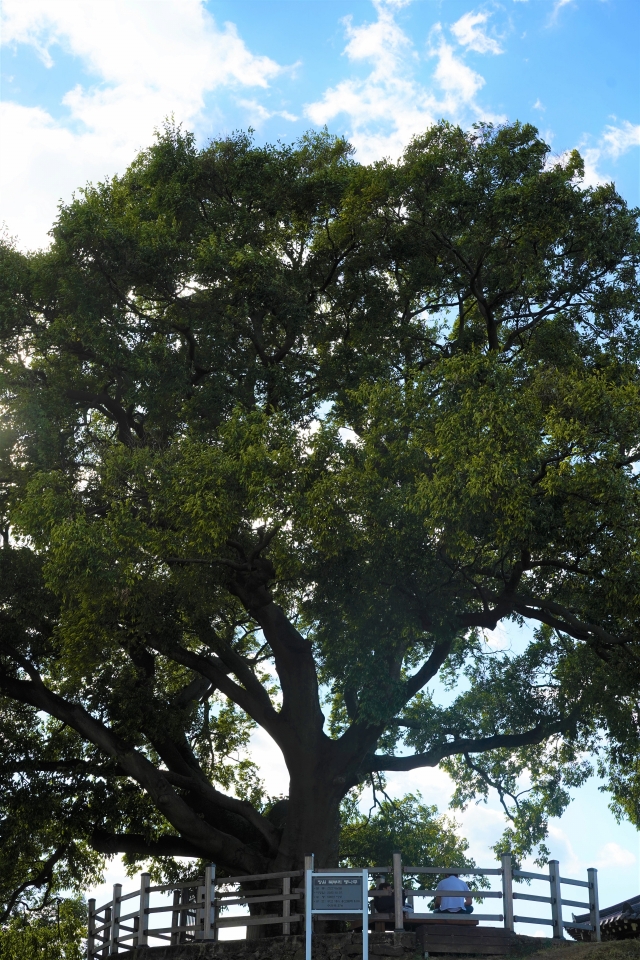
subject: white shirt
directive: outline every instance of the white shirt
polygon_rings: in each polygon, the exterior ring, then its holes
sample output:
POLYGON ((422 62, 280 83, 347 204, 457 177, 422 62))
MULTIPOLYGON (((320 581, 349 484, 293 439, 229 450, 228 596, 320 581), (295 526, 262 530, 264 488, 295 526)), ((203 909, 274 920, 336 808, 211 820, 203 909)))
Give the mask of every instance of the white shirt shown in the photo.
MULTIPOLYGON (((440 881, 436 888, 437 891, 454 890, 463 891, 468 895, 470 891, 466 883, 454 874, 440 881)), ((464 897, 441 896, 439 910, 444 911, 457 912, 464 909, 464 897)))

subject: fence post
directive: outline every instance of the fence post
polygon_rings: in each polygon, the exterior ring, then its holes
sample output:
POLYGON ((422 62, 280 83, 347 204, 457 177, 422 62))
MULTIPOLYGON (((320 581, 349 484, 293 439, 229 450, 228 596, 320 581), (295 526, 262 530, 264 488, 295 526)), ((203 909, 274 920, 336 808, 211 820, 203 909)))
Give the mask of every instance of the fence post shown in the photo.
POLYGON ((172 930, 170 935, 171 939, 170 941, 171 945, 177 945, 179 942, 179 934, 176 929, 180 923, 180 915, 179 911, 180 901, 180 889, 173 890, 173 907, 171 925, 172 930))
POLYGON ((110 952, 111 931, 112 907, 107 905, 104 912, 105 920, 105 924, 103 932, 103 941, 102 954, 103 958, 108 957, 110 952))
POLYGON ((140 878, 140 894, 139 913, 137 919, 137 934, 133 942, 135 946, 148 945, 148 916, 145 911, 149 908, 149 900, 150 896, 147 889, 150 885, 150 874, 146 873, 141 873, 140 878))
POLYGON ((304 922, 305 938, 305 955, 307 959, 311 958, 311 948, 313 929, 313 918, 311 913, 312 901, 312 882, 308 875, 308 871, 313 872, 315 867, 314 858, 314 854, 304 856, 304 869, 303 884, 305 892, 304 895, 305 918, 304 922))
MULTIPOLYGON (((291 878, 285 877, 282 881, 282 893, 284 897, 290 894, 291 882, 291 878)), ((291 916, 291 900, 283 900, 282 913, 283 918, 291 916)), ((291 931, 291 924, 288 922, 282 924, 282 934, 286 936, 290 935, 291 931)))
POLYGON ((87 960, 93 960, 95 945, 95 911, 96 899, 89 899, 88 904, 88 920, 87 943, 87 960))
POLYGON ((550 889, 551 907, 553 927, 553 939, 564 939, 564 931, 562 919, 562 912, 560 874, 559 861, 552 860, 548 863, 550 879, 550 889))
POLYGON ((215 896, 215 881, 216 865, 211 863, 205 867, 205 879, 204 896, 205 900, 204 923, 204 934, 203 939, 206 941, 216 939, 215 919, 215 914, 213 914, 213 923, 212 920, 212 911, 216 908, 212 907, 212 902, 215 896))
POLYGON ((118 953, 119 932, 121 909, 121 902, 122 884, 113 884, 113 891, 112 923, 111 928, 110 953, 118 953))
MULTIPOLYGON (((303 886, 305 889, 305 899, 307 895, 306 882, 307 869, 313 872, 315 868, 315 859, 314 854, 312 854, 304 857, 304 867, 303 886)), ((313 925, 313 920, 311 918, 310 925, 313 925)), ((306 915, 306 908, 305 913, 306 915)))
MULTIPOLYGON (((186 928, 188 921, 188 907, 190 899, 189 894, 189 889, 183 886, 180 903, 181 907, 179 918, 179 926, 186 928)), ((178 932, 178 944, 187 943, 187 931, 185 929, 178 932)))
POLYGON ((514 930, 514 912, 513 889, 512 862, 511 853, 502 854, 501 860, 502 876, 503 904, 504 922, 504 928, 513 934, 514 930))
POLYGON ((403 890, 403 871, 400 851, 394 851, 392 855, 393 875, 394 901, 395 932, 404 932, 403 890))
POLYGON ((591 941, 601 942, 601 937, 599 907, 598 887, 597 878, 597 869, 589 867, 588 872, 589 892, 590 916, 590 922, 594 929, 591 933, 591 941))
POLYGON ((206 885, 199 885, 196 889, 196 910, 195 917, 194 940, 205 940, 206 906, 206 885))

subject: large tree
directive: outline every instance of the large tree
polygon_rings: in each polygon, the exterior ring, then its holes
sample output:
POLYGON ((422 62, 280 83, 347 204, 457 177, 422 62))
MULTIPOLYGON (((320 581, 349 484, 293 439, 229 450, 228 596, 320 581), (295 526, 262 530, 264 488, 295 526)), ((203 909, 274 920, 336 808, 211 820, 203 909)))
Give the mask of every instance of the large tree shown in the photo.
POLYGON ((325 866, 337 861, 341 801, 370 778, 443 763, 457 782, 457 804, 496 788, 512 823, 501 843, 520 853, 543 841, 547 816, 561 811, 595 756, 628 813, 636 817, 640 627, 639 489, 640 429, 637 219, 611 185, 584 189, 579 155, 554 160, 532 126, 478 127, 466 133, 442 122, 411 143, 400 162, 361 166, 342 140, 311 134, 294 146, 259 147, 242 134, 197 150, 192 137, 168 127, 122 176, 84 190, 58 214, 49 250, 26 256, 6 243, 2 261, 2 521, 0 639, 2 823, 15 889, 64 867, 72 875, 97 869, 96 853, 126 852, 132 859, 197 855, 239 874, 298 867, 307 852, 325 866), (266 800, 244 751, 256 724, 277 743, 291 776, 287 799, 266 800))

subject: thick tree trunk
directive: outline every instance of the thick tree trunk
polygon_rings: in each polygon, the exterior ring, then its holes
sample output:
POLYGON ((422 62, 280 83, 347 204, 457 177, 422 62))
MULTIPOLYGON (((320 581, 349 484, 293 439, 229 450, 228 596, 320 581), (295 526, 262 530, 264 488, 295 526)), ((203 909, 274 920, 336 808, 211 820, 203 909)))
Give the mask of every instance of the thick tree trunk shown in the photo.
POLYGON ((337 865, 340 827, 339 820, 340 803, 344 794, 343 786, 328 782, 326 772, 321 769, 291 776, 287 815, 277 859, 278 866, 274 869, 301 868, 306 855, 314 854, 316 866, 327 867, 337 865))
MULTIPOLYGON (((270 867, 274 872, 290 869, 302 869, 305 856, 313 853, 316 866, 325 867, 336 866, 338 862, 340 825, 339 817, 341 800, 345 792, 344 782, 335 783, 330 766, 312 755, 291 770, 289 796, 282 810, 284 824, 280 848, 270 867)), ((247 939, 255 939, 281 935, 281 926, 272 925, 247 927, 247 939)), ((257 906, 255 914, 281 913, 281 903, 274 903, 257 906)), ((292 912, 303 905, 294 901, 292 905, 292 912)))

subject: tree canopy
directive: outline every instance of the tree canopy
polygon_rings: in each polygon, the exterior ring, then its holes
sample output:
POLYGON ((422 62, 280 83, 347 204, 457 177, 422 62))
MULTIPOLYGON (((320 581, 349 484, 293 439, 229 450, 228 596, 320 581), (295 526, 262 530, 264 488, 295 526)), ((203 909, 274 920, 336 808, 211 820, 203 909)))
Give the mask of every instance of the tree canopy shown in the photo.
POLYGON ((441 764, 455 780, 457 805, 497 790, 510 823, 497 848, 543 855, 546 824, 595 766, 606 777, 618 810, 638 822, 640 596, 639 509, 640 409, 637 216, 610 185, 584 189, 579 155, 555 159, 530 125, 461 129, 442 122, 413 140, 398 163, 358 164, 347 142, 313 133, 294 145, 259 146, 242 133, 199 149, 191 136, 169 126, 123 175, 86 189, 60 211, 49 250, 26 255, 7 243, 2 250, 0 309, 2 349, 0 694, 3 857, 8 898, 63 875, 68 886, 99 871, 102 855, 118 852, 171 869, 174 856, 206 857, 236 875, 297 867, 308 852, 326 866, 339 858, 340 805, 372 777, 441 764), (281 750, 291 776, 288 798, 266 798, 246 749, 253 727, 261 726, 281 750))

